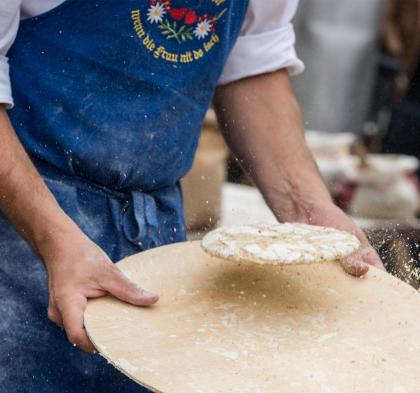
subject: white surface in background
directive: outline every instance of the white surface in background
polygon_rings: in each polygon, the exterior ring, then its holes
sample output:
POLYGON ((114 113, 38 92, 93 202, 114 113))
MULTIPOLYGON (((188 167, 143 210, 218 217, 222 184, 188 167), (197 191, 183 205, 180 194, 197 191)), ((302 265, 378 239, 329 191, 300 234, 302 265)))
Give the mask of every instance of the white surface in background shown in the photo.
MULTIPOLYGON (((222 192, 222 217, 219 226, 243 225, 263 222, 272 223, 277 222, 273 214, 266 204, 259 190, 253 187, 229 183, 225 183, 222 192)), ((358 217, 358 218, 353 217, 356 224, 362 228, 371 230, 376 229, 388 229, 403 228, 420 229, 420 220, 415 218, 406 220, 372 219, 358 217)))
MULTIPOLYGON (((225 226, 242 225, 265 222, 270 223, 276 222, 275 218, 257 189, 252 187, 229 183, 225 183, 222 190, 222 218, 217 226, 225 226)), ((401 240, 404 239, 407 230, 420 230, 420 220, 416 218, 401 220, 377 219, 371 219, 359 217, 353 217, 354 222, 363 230, 368 231, 375 236, 371 239, 379 246, 383 245, 384 233, 401 240)), ((190 240, 200 240, 209 231, 207 230, 187 233, 190 240)), ((391 259, 395 255, 391 252, 391 259)), ((406 266, 403 262, 400 266, 406 266)))
POLYGON ((277 222, 273 214, 266 204, 258 189, 253 187, 229 183, 225 183, 222 190, 222 217, 219 226, 226 226, 248 224, 258 223, 262 222, 273 223, 277 222))

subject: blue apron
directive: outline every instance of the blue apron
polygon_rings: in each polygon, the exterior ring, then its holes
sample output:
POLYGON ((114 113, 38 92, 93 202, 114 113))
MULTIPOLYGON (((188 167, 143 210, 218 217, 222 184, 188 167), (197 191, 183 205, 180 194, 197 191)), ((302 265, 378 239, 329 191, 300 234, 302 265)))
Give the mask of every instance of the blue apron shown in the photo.
MULTIPOLYGON (((20 140, 61 206, 89 237, 103 248, 114 261, 142 250, 186 239, 179 179, 190 169, 198 140, 200 125, 245 17, 248 2, 243 0, 68 0, 45 14, 22 22, 16 40, 9 53, 11 76, 15 107, 9 114, 20 140)), ((68 343, 63 332, 47 320, 47 294, 45 273, 41 263, 4 217, 0 217, 0 300, 1 316, 0 392, 145 392, 110 366, 102 358, 82 353, 68 343)))

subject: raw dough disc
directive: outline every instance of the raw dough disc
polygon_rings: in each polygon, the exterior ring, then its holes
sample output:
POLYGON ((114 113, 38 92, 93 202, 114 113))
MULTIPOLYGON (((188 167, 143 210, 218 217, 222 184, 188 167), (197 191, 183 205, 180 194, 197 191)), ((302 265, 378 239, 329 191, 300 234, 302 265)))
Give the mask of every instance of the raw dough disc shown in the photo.
POLYGON ((339 260, 352 254, 360 247, 360 241, 352 234, 331 228, 295 223, 286 223, 284 224, 260 224, 226 227, 219 228, 207 234, 203 239, 201 244, 203 249, 211 255, 231 260, 238 261, 252 262, 262 264, 310 264, 319 262, 339 260))
POLYGON ((159 302, 152 308, 135 307, 109 296, 88 301, 85 317, 87 333, 98 350, 109 361, 136 381, 154 392, 169 393, 376 393, 420 393, 420 294, 408 285, 373 267, 363 279, 350 276, 336 263, 324 263, 309 265, 288 265, 269 269, 259 264, 235 264, 209 255, 202 250, 198 241, 162 247, 129 257, 116 265, 134 282, 161 295, 159 302))

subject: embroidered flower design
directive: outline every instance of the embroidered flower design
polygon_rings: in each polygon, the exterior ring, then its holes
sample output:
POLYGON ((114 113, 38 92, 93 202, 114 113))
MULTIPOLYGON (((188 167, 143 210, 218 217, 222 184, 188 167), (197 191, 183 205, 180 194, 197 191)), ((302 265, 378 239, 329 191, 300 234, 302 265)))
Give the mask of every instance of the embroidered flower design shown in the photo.
POLYGON ((147 21, 151 23, 156 23, 167 40, 174 39, 180 44, 186 42, 196 39, 200 40, 206 38, 210 33, 214 33, 219 19, 227 12, 226 8, 214 16, 207 14, 198 15, 194 9, 183 7, 177 8, 172 6, 172 0, 149 0, 150 4, 147 14, 147 21))
POLYGON ((161 2, 156 2, 155 4, 151 4, 148 11, 147 16, 147 20, 151 23, 161 23, 166 13, 165 5, 160 3, 161 2))
POLYGON ((197 24, 194 30, 194 35, 199 39, 204 39, 212 30, 212 24, 209 20, 205 19, 197 23, 197 24))

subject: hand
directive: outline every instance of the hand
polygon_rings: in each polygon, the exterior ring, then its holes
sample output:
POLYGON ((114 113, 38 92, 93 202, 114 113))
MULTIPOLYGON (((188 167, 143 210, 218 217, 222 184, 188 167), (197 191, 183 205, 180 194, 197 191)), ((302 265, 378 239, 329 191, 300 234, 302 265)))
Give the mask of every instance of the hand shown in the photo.
POLYGON ((341 261, 342 266, 347 273, 356 276, 361 276, 367 273, 370 265, 385 271, 384 266, 377 253, 371 245, 362 230, 355 225, 355 224, 343 211, 333 204, 328 202, 327 204, 315 205, 308 211, 308 216, 306 222, 315 225, 330 227, 352 233, 360 240, 361 246, 359 250, 349 257, 341 261))
POLYGON ((48 315, 51 320, 65 328, 70 341, 89 352, 94 350, 83 329, 83 316, 87 299, 101 296, 110 293, 120 299, 136 305, 151 305, 158 300, 157 295, 146 292, 128 280, 112 263, 100 248, 91 242, 61 208, 27 155, 13 129, 4 107, 0 104, 0 209, 8 218, 45 262, 48 275, 49 297, 48 315))
POLYGON ((60 240, 55 239, 52 245, 44 247, 42 255, 45 262, 48 275, 49 298, 48 315, 49 319, 64 329, 70 342, 88 352, 96 352, 87 336, 84 329, 84 313, 87 303, 87 299, 101 297, 109 293, 124 301, 137 306, 148 306, 158 302, 158 296, 141 288, 127 278, 112 262, 102 250, 79 231, 71 236, 61 236, 60 240))
POLYGON ((247 78, 219 87, 215 96, 215 104, 226 141, 234 154, 251 176, 262 193, 268 205, 280 221, 299 222, 332 227, 353 233, 358 237, 362 244, 359 252, 343 262, 343 266, 348 273, 360 276, 367 272, 368 264, 384 269, 381 261, 363 233, 340 209, 333 204, 329 191, 323 181, 311 152, 305 144, 304 127, 299 108, 287 70, 283 70, 247 78))

